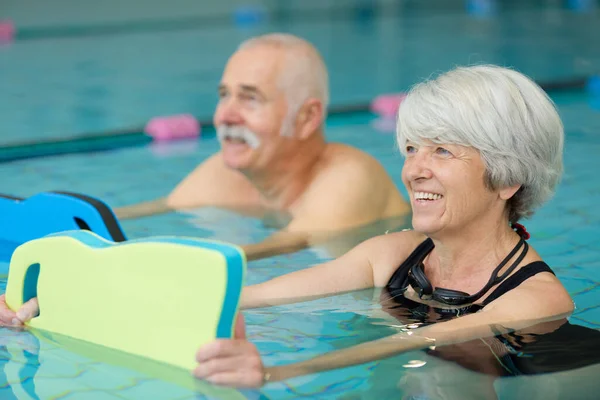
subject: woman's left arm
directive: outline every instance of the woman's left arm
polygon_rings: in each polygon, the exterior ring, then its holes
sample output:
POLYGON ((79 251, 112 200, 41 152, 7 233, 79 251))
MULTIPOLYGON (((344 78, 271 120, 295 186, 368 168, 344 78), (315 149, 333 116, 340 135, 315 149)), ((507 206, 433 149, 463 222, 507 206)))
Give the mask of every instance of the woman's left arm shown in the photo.
POLYGON ((329 353, 306 361, 285 365, 265 368, 260 360, 260 356, 255 346, 244 339, 220 340, 203 347, 197 353, 198 368, 194 371, 196 376, 219 385, 242 387, 260 387, 267 381, 277 381, 299 376, 361 364, 393 356, 402 353, 434 346, 443 346, 501 334, 564 318, 572 312, 573 304, 568 294, 555 278, 545 277, 535 278, 522 284, 491 303, 480 312, 463 316, 450 321, 438 323, 422 328, 414 329, 374 341, 329 353))

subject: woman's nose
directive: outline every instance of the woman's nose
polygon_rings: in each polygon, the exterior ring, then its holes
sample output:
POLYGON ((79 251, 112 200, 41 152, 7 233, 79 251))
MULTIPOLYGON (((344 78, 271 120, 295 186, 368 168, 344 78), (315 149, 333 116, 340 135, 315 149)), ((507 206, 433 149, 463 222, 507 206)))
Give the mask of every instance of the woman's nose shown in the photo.
POLYGON ((432 172, 430 168, 430 157, 425 151, 421 150, 408 156, 405 161, 404 167, 403 171, 405 176, 409 181, 413 181, 421 179, 428 179, 432 177, 432 172))

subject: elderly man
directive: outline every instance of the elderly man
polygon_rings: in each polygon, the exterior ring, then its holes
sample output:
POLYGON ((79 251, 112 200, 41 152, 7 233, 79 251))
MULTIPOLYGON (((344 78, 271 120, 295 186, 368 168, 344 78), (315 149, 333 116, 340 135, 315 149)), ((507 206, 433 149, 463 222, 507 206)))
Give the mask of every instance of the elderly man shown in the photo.
POLYGON ((228 61, 219 86, 219 101, 213 118, 222 149, 197 167, 166 198, 117 209, 118 218, 126 219, 176 210, 195 209, 206 206, 227 208, 261 218, 273 213, 283 214, 283 229, 263 242, 245 247, 249 260, 296 250, 314 243, 317 237, 330 237, 331 233, 405 215, 410 208, 380 163, 369 155, 355 148, 340 143, 327 143, 324 137, 324 124, 328 102, 328 74, 321 57, 313 46, 300 38, 285 34, 271 34, 253 38, 243 43, 228 61))

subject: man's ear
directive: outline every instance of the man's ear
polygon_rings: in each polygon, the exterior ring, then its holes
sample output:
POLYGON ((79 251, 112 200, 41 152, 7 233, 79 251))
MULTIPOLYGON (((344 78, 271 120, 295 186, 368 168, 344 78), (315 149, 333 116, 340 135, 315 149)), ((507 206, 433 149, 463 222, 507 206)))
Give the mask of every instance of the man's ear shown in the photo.
POLYGON ((304 103, 297 114, 295 121, 296 138, 302 140, 308 139, 313 133, 317 131, 324 121, 324 111, 323 104, 319 99, 311 98, 304 102, 304 103))

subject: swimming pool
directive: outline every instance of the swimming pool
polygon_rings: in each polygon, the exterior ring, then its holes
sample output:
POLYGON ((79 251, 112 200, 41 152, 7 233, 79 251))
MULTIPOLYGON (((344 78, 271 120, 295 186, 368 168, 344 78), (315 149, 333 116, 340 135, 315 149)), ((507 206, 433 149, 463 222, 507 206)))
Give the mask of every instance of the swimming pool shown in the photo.
MULTIPOLYGON (((115 37, 69 38, 57 45, 61 56, 52 59, 53 81, 30 81, 27 86, 11 78, 36 75, 43 69, 34 65, 20 72, 18 67, 46 48, 36 39, 1 54, 0 77, 9 89, 0 96, 29 93, 31 99, 0 110, 1 143, 69 136, 76 133, 101 131, 135 126, 154 114, 197 110, 210 115, 212 93, 222 62, 237 41, 249 33, 218 28, 209 31, 224 44, 206 63, 194 56, 211 51, 208 45, 198 43, 200 32, 172 32, 164 35, 137 33, 115 37), (178 53, 178 65, 154 64, 129 55, 120 71, 118 57, 128 47, 148 48, 173 41, 181 48, 163 48, 154 60, 178 53), (144 86, 158 75, 164 79, 153 88, 144 86), (69 85, 74 72, 83 83, 69 85), (100 52, 85 50, 88 45, 100 52), (49 111, 43 105, 55 104, 49 111)), ((589 40, 596 27, 584 24, 591 18, 550 7, 545 20, 534 28, 526 22, 535 14, 527 6, 483 26, 449 6, 449 13, 441 12, 428 19, 426 10, 418 10, 398 18, 385 18, 369 23, 339 20, 292 24, 291 32, 303 34, 322 48, 332 71, 332 91, 335 104, 360 102, 379 92, 402 89, 423 76, 456 63, 484 60, 513 64, 540 80, 561 79, 588 73, 600 65, 600 52, 589 40), (461 39, 453 42, 443 30, 454 24, 462 24, 461 39), (441 50, 437 53, 417 54, 428 45, 441 50), (530 43, 538 44, 532 53, 530 43)), ((599 152, 600 113, 580 91, 553 93, 566 127, 565 176, 554 199, 525 224, 532 235, 531 243, 554 269, 578 306, 570 322, 594 329, 600 329, 600 243, 600 214, 594 211, 600 199, 599 152)), ((219 147, 211 133, 198 140, 161 145, 145 144, 106 151, 21 160, 0 164, 1 191, 24 197, 46 190, 70 190, 98 197, 115 207, 164 196, 184 175, 219 147)), ((499 379, 493 382, 483 375, 418 352, 411 352, 382 361, 270 384, 260 391, 242 391, 247 398, 324 398, 360 399, 424 397, 433 398, 485 398, 479 384, 494 387, 499 398, 515 398, 515 393, 548 396, 555 392, 554 377, 499 379), (516 388, 516 381, 527 385, 528 392, 516 388)), ((48 399, 79 398, 92 399, 193 399, 202 397, 192 391, 144 372, 99 361, 24 332, 0 329, 0 399, 48 399)), ((376 293, 370 290, 300 304, 245 311, 249 339, 256 343, 268 366, 297 361, 394 333, 400 327, 380 309, 376 293)), ((259 221, 212 208, 196 214, 174 213, 121 223, 129 238, 157 235, 197 236, 242 244, 261 240, 273 232, 259 221)), ((377 123, 371 114, 358 112, 331 117, 327 129, 328 139, 356 145, 379 159, 400 187, 401 157, 395 149, 392 132, 376 129, 377 123)), ((247 283, 251 284, 327 260, 331 255, 321 249, 308 249, 297 253, 249 263, 247 283)), ((572 397, 584 397, 589 389, 581 387, 572 397)))
MULTIPOLYGON (((594 177, 600 162, 595 156, 600 146, 594 135, 600 128, 599 113, 588 106, 587 97, 580 92, 554 95, 567 127, 566 155, 565 160, 566 174, 555 198, 526 224, 532 235, 531 242, 555 270, 574 298, 578 307, 570 321, 596 330, 600 325, 598 256, 600 249, 596 239, 600 234, 600 217, 592 208, 600 198, 600 184, 594 177)), ((113 207, 163 195, 193 166, 219 146, 213 136, 198 141, 160 146, 147 145, 98 153, 23 160, 0 165, 5 190, 27 196, 39 191, 65 187, 102 198, 113 207)), ((393 321, 380 310, 372 292, 367 291, 302 304, 246 311, 249 338, 258 345, 268 365, 300 360, 335 349, 386 335, 394 330, 393 321)), ((84 394, 101 398, 170 398, 193 398, 193 393, 170 383, 149 377, 138 372, 101 363, 39 340, 26 333, 3 334, 7 353, 4 358, 6 383, 0 393, 18 393, 34 387, 39 398, 60 398, 64 395, 84 394), (16 350, 23 344, 29 346, 29 352, 16 350)), ((271 384, 262 391, 266 397, 291 398, 307 396, 356 396, 359 392, 371 399, 393 393, 404 393, 396 385, 406 377, 415 375, 414 360, 428 361, 416 375, 444 373, 459 379, 468 379, 474 373, 436 362, 415 351, 380 362, 271 384)), ((242 243, 259 240, 270 233, 258 221, 211 209, 200 215, 170 214, 123 222, 123 228, 131 238, 159 234, 191 235, 242 243)), ((374 129, 374 116, 359 113, 340 117, 333 117, 327 134, 332 141, 344 140, 378 156, 398 184, 401 159, 394 147, 392 134, 374 129)), ((253 262, 249 264, 248 283, 256 283, 278 275, 326 260, 328 255, 308 249, 295 254, 253 262)), ((257 393, 246 392, 251 399, 257 393)))

